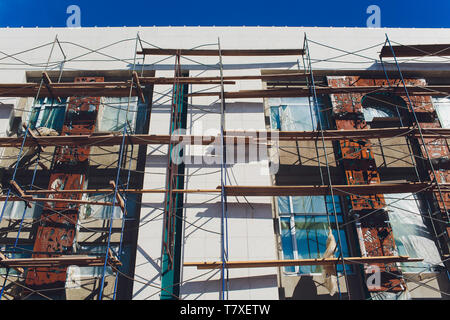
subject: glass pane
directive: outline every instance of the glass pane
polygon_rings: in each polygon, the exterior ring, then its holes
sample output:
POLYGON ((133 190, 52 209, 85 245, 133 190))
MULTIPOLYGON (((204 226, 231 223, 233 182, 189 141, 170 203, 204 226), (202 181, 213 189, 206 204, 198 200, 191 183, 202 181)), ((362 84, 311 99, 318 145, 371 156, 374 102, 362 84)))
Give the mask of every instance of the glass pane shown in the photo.
MULTIPOLYGON (((290 229, 290 224, 289 222, 290 218, 286 217, 282 217, 281 219, 280 217, 281 235, 281 245, 283 252, 283 259, 287 260, 292 259, 294 259, 294 250, 292 246, 292 237, 290 229)), ((295 272, 295 267, 286 267, 283 269, 287 272, 295 272)))
POLYGON ((329 195, 328 194, 325 198, 327 209, 329 214, 334 214, 334 208, 336 208, 336 212, 337 214, 341 214, 342 212, 341 202, 340 201, 339 196, 334 196, 334 207, 333 204, 333 197, 329 195))
POLYGON ((34 107, 31 112, 29 120, 29 124, 31 129, 35 129, 36 128, 36 124, 38 119, 41 108, 42 107, 34 107))
POLYGON ((323 196, 293 196, 292 198, 293 206, 294 214, 320 213, 326 213, 325 201, 323 196))
POLYGON ((289 196, 279 196, 278 198, 277 196, 278 204, 279 215, 285 214, 289 214, 291 213, 290 209, 289 196))
MULTIPOLYGON (((288 217, 281 217, 280 220, 281 232, 280 230, 281 235, 282 249, 283 255, 283 259, 287 260, 290 259, 294 259, 293 248, 292 238, 290 230, 290 218, 288 217)), ((287 272, 295 272, 295 267, 286 267, 283 269, 287 272)))
MULTIPOLYGON (((326 250, 326 243, 328 236, 328 223, 327 216, 307 215, 303 216, 295 216, 295 222, 297 246, 299 259, 310 259, 322 257, 326 250)), ((318 273, 322 272, 322 266, 300 266, 300 273, 318 273)), ((344 256, 349 256, 348 247, 344 231, 340 230, 343 252, 344 250, 344 256)), ((338 244, 338 235, 335 224, 335 217, 330 215, 331 229, 336 242, 338 244)), ((340 253, 339 245, 338 245, 334 256, 338 257, 340 253)), ((338 265, 337 270, 342 272, 342 265, 338 265)), ((342 217, 338 215, 338 221, 342 223, 342 217)), ((352 268, 346 264, 346 268, 349 272, 352 268)))
POLYGON ((271 129, 275 129, 279 130, 281 129, 280 116, 279 111, 279 107, 277 106, 273 106, 271 107, 270 108, 270 115, 271 129))
MULTIPOLYGON (((334 213, 332 200, 331 196, 293 196, 292 199, 293 206, 293 210, 295 214, 327 214, 327 209, 329 213, 334 213)), ((334 196, 336 210, 339 215, 342 212, 340 202, 338 196, 334 196)))
MULTIPOLYGON (((309 131, 316 130, 318 126, 318 118, 316 108, 313 103, 310 105, 309 99, 306 97, 299 97, 297 98, 270 98, 269 103, 271 106, 271 125, 272 129, 277 128, 282 131, 309 131)), ((329 128, 326 114, 322 113, 321 117, 322 123, 322 127, 325 129, 329 128)), ((318 106, 319 110, 324 110, 322 99, 318 97, 318 106)))

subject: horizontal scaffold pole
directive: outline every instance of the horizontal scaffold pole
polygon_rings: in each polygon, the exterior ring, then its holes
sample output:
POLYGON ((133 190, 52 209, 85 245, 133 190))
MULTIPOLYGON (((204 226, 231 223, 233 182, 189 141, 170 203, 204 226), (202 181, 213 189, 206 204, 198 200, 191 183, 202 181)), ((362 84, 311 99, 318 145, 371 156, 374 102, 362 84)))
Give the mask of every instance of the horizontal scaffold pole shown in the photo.
MULTIPOLYGON (((317 195, 329 195, 330 189, 328 185, 298 185, 296 186, 225 186, 227 195, 234 196, 273 196, 296 195, 300 196, 317 195)), ((351 194, 366 195, 384 193, 396 193, 428 191, 433 190, 437 187, 430 182, 412 182, 408 183, 387 183, 359 185, 333 185, 333 192, 338 195, 347 195, 351 194)), ((46 194, 65 193, 74 194, 111 193, 111 189, 87 189, 85 190, 34 190, 26 191, 27 201, 44 201, 48 202, 55 201, 55 199, 32 198, 33 195, 46 194)), ((172 193, 221 193, 221 186, 214 189, 173 189, 172 193)), ((166 193, 167 189, 119 189, 120 193, 140 194, 147 193, 166 193)), ((56 201, 66 202, 77 201, 80 203, 108 205, 112 205, 112 202, 99 202, 79 200, 61 199, 56 199, 56 201)), ((24 201, 23 198, 12 196, 7 201, 24 201)), ((450 190, 450 184, 439 184, 441 189, 450 190)), ((0 201, 4 201, 7 196, 1 196, 0 201)))
MULTIPOLYGON (((321 132, 317 131, 226 131, 226 143, 237 145, 240 144, 253 144, 262 143, 266 140, 293 141, 306 140, 315 140, 321 132)), ((29 139, 25 141, 25 146, 33 146, 37 144, 41 146, 105 146, 121 145, 122 140, 122 135, 96 133, 98 134, 91 135, 49 136, 38 136, 34 139, 29 139)), ((405 127, 390 128, 359 130, 324 130, 324 140, 360 139, 383 138, 387 138, 403 136, 417 137, 419 133, 417 129, 405 127)), ((216 141, 217 136, 172 135, 140 134, 126 136, 125 144, 133 144, 138 145, 147 144, 165 144, 181 142, 194 145, 208 145, 216 141)), ((422 128, 423 138, 450 138, 450 129, 442 128, 422 128)), ((0 147, 20 147, 24 138, 16 137, 0 137, 0 147)))
POLYGON ((393 50, 396 57, 410 57, 433 56, 450 56, 450 44, 426 44, 424 45, 404 45, 392 46, 391 50, 391 46, 383 46, 382 51, 381 49, 380 57, 394 57, 392 50, 393 50))
MULTIPOLYGON (((299 266, 324 265, 335 265, 341 262, 340 258, 327 258, 325 259, 317 258, 315 259, 306 259, 284 260, 268 260, 246 261, 229 261, 225 262, 226 268, 249 268, 272 267, 299 266)), ((351 264, 360 264, 365 263, 369 264, 376 263, 383 263, 410 262, 419 262, 424 260, 420 258, 411 258, 408 256, 379 256, 377 257, 344 257, 345 262, 351 264)), ((223 264, 223 262, 185 262, 184 267, 197 267, 197 269, 211 269, 220 268, 223 264)))
POLYGON ((173 48, 169 49, 159 48, 143 48, 142 51, 137 52, 138 54, 153 55, 171 55, 194 56, 220 56, 218 55, 227 56, 274 56, 297 55, 304 55, 304 49, 224 49, 220 50, 208 49, 177 49, 173 48))
MULTIPOLYGON (((39 83, 24 83, 0 84, 0 97, 36 97, 39 91, 39 97, 56 97, 87 96, 94 97, 98 96, 115 97, 127 97, 130 93, 131 82, 128 81, 124 82, 104 82, 50 83, 40 89, 39 83)), ((259 90, 243 90, 235 92, 224 92, 224 98, 258 98, 281 97, 306 97, 310 95, 309 87, 304 86, 289 88, 279 88, 259 90)), ((404 93, 404 89, 400 87, 376 86, 349 86, 345 87, 316 87, 317 94, 330 94, 359 93, 363 94, 375 92, 389 92, 401 95, 404 93)), ((424 86, 406 86, 410 95, 433 96, 447 96, 450 92, 450 86, 446 85, 428 85, 424 86)), ((173 85, 174 79, 168 78, 138 78, 136 75, 134 81, 136 86, 131 89, 132 96, 139 96, 145 100, 140 84, 152 84, 173 85)), ((300 78, 300 74, 287 74, 282 76, 278 75, 246 76, 225 78, 224 84, 236 84, 229 79, 234 79, 293 80, 300 78)), ((180 84, 217 84, 222 83, 215 77, 210 78, 190 78, 178 80, 180 84)), ((206 92, 196 92, 190 93, 186 96, 220 96, 221 92, 210 91, 206 92)))
POLYGON ((230 76, 218 77, 190 77, 176 78, 170 77, 166 78, 160 77, 139 77, 141 83, 146 84, 173 84, 176 80, 180 83, 197 84, 207 84, 209 83, 220 84, 222 79, 224 80, 224 84, 233 84, 234 82, 228 80, 273 80, 271 81, 280 80, 305 80, 305 72, 296 72, 294 73, 273 74, 259 75, 230 76))
MULTIPOLYGON (((225 92, 224 97, 229 99, 250 98, 290 97, 306 97, 310 96, 310 89, 306 86, 300 86, 293 88, 280 88, 256 90, 244 90, 233 92, 225 92)), ((335 94, 358 93, 364 94, 378 92, 387 92, 400 95, 404 95, 404 87, 373 86, 347 86, 345 87, 316 87, 316 91, 318 95, 325 94, 335 94)), ((447 96, 450 92, 450 86, 446 85, 428 85, 424 86, 406 86, 410 95, 429 96, 447 96)), ((196 92, 190 93, 187 95, 193 97, 200 96, 220 96, 222 92, 214 91, 206 91, 204 92, 196 92)))
MULTIPOLYGON (((103 266, 105 261, 105 257, 95 257, 83 255, 68 255, 64 256, 54 257, 32 258, 26 258, 8 259, 0 260, 0 266, 5 267, 13 268, 46 267, 58 267, 74 265, 83 266, 103 266)), ((117 266, 122 266, 121 262, 115 257, 108 257, 108 263, 117 266)))

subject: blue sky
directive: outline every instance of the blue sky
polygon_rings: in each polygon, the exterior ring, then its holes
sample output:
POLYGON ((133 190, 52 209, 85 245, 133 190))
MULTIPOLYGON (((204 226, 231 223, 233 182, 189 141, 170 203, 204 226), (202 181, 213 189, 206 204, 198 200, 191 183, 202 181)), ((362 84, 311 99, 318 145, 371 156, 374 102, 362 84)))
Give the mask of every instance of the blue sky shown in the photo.
POLYGON ((366 8, 370 5, 378 5, 381 10, 381 27, 431 27, 435 28, 450 27, 450 0, 409 0, 390 0, 386 1, 368 0, 333 1, 323 0, 262 0, 258 1, 236 0, 187 0, 183 1, 175 0, 148 0, 142 1, 108 0, 0 0, 0 27, 36 27, 65 27, 67 18, 66 8, 73 3, 81 8, 81 27, 98 26, 164 26, 168 25, 177 26, 212 26, 243 26, 308 26, 365 27, 367 18, 366 8))

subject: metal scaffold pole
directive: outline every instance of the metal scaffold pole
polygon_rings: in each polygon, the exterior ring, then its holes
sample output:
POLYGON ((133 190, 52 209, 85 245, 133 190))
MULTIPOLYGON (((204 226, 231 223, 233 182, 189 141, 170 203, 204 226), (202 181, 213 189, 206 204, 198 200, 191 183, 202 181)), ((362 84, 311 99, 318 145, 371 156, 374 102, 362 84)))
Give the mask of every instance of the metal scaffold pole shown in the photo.
POLYGON ((220 42, 220 38, 218 38, 219 63, 221 92, 220 96, 221 104, 221 122, 220 126, 221 142, 221 218, 221 261, 222 259, 221 274, 222 283, 221 292, 221 300, 228 299, 228 270, 226 266, 226 262, 228 259, 228 239, 227 216, 227 196, 225 187, 227 179, 226 158, 226 142, 224 133, 225 131, 225 111, 226 107, 224 95, 224 88, 223 67, 222 54, 220 42))
MULTIPOLYGON (((319 107, 318 99, 314 80, 314 76, 311 61, 309 48, 307 35, 305 33, 304 40, 304 50, 303 61, 307 79, 307 83, 311 93, 309 100, 311 106, 311 98, 313 98, 312 102, 317 115, 318 129, 320 133, 321 141, 325 159, 329 187, 335 221, 338 240, 338 245, 340 253, 339 256, 342 266, 348 297, 351 301, 351 296, 347 273, 343 254, 343 249, 337 213, 333 187, 329 165, 328 155, 327 153, 324 135, 324 131, 322 125, 322 120, 321 111, 319 107)), ((329 217, 328 208, 327 211, 327 217, 329 226, 331 226, 331 222, 329 217)), ((339 279, 338 284, 339 286, 339 279)))
MULTIPOLYGON (((423 133, 423 131, 417 116, 413 102, 411 98, 402 72, 397 57, 393 48, 390 40, 387 34, 385 34, 386 38, 385 44, 387 43, 390 51, 394 60, 404 91, 408 101, 409 109, 413 116, 414 122, 417 128, 419 135, 420 141, 423 147, 424 152, 432 174, 432 182, 435 184, 439 198, 442 204, 442 208, 445 213, 447 229, 450 221, 449 217, 449 213, 443 193, 439 182, 436 174, 436 170, 431 159, 423 133)), ((435 226, 435 222, 433 221, 431 211, 430 214, 430 221, 437 239, 437 245, 442 256, 444 254, 435 226)), ((438 210, 442 213, 441 209, 438 210)), ((381 53, 380 58, 381 60, 381 53)), ((384 63, 383 66, 384 69, 384 63)))
POLYGON ((113 219, 116 201, 118 194, 119 182, 124 150, 124 144, 127 132, 126 126, 124 126, 123 133, 122 143, 120 147, 118 163, 117 172, 115 181, 113 198, 112 202, 113 204, 110 208, 110 215, 108 221, 109 227, 107 241, 107 246, 105 252, 105 260, 102 273, 101 280, 100 289, 98 297, 98 300, 102 300, 105 281, 106 271, 108 263, 108 258, 110 250, 112 229, 113 219))
MULTIPOLYGON (((27 124, 22 142, 17 158, 13 174, 11 181, 15 181, 16 176, 26 141, 29 133, 30 127, 29 128, 30 118, 27 124)), ((50 62, 56 43, 60 46, 61 50, 64 54, 58 40, 57 35, 56 35, 51 48, 44 71, 44 73, 46 72, 50 62)), ((0 216, 0 222, 2 221, 6 207, 7 207, 9 197, 11 193, 11 188, 9 185, 5 201, 4 202, 0 216)), ((16 250, 21 230, 25 216, 27 206, 25 206, 24 210, 20 224, 19 229, 14 245, 14 249, 16 250)), ((35 98, 33 101, 32 109, 34 107, 39 96, 42 88, 44 84, 44 77, 42 77, 35 98)), ((0 293, 0 300, 2 299, 10 270, 10 268, 8 268, 0 293)), ((36 174, 37 166, 39 162, 39 153, 38 157, 34 171, 31 185, 30 186, 30 190, 33 186, 33 184, 36 174)), ((62 66, 61 71, 62 73, 62 66)))

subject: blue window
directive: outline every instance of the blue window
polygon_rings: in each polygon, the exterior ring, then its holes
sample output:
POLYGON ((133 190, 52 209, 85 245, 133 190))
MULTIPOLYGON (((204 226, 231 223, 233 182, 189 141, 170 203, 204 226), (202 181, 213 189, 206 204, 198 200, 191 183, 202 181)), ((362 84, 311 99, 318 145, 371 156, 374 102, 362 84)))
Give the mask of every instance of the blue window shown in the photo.
MULTIPOLYGON (((307 97, 301 97, 297 98, 269 98, 270 112, 271 128, 280 130, 281 131, 312 131, 318 129, 318 119, 316 107, 312 103, 311 107, 307 97)), ((327 129, 329 127, 326 114, 321 111, 321 120, 323 129, 327 129)), ((319 99, 318 104, 319 110, 324 110, 323 104, 321 99, 319 99)))
MULTIPOLYGON (((278 205, 280 217, 280 230, 283 255, 284 259, 310 259, 322 257, 326 249, 326 242, 328 235, 328 226, 327 211, 330 216, 331 229, 337 243, 338 241, 338 233, 336 229, 336 222, 342 224, 343 220, 341 215, 342 211, 339 197, 335 197, 335 204, 337 216, 337 222, 334 214, 332 196, 306 196, 304 197, 286 196, 284 197, 278 197, 278 205)), ((322 272, 322 266, 300 266, 298 267, 285 267, 285 271, 289 273, 312 274, 322 272)), ((340 227, 340 235, 342 243, 343 256, 349 256, 348 248, 345 231, 340 227)), ((334 257, 340 256, 339 244, 334 257)), ((337 265, 337 271, 342 273, 342 265, 337 265)), ((351 267, 346 265, 347 271, 351 272, 351 267)))
POLYGON ((33 108, 32 108, 29 120, 30 127, 33 129, 40 127, 45 127, 53 129, 60 132, 62 128, 64 120, 66 107, 65 104, 66 99, 60 99, 62 100, 61 104, 54 103, 48 98, 42 98, 37 100, 33 108))

